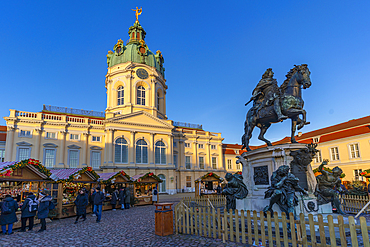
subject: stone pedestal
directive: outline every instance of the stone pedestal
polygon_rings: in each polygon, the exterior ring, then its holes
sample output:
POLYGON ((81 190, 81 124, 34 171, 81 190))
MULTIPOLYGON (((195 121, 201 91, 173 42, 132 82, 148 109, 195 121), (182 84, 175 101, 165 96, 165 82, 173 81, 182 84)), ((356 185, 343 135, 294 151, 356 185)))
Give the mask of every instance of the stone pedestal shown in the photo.
MULTIPOLYGON (((273 172, 283 165, 289 165, 293 158, 289 153, 306 147, 306 145, 298 143, 296 144, 283 144, 274 146, 266 147, 243 153, 239 161, 239 162, 243 164, 243 179, 249 191, 248 196, 242 200, 237 200, 237 204, 236 206, 238 210, 255 210, 258 212, 263 210, 269 203, 270 199, 264 199, 265 192, 271 184, 270 178, 273 172)), ((314 201, 316 211, 317 207, 316 197, 312 194, 316 184, 316 180, 311 167, 308 167, 308 172, 306 173, 307 183, 306 187, 310 193, 310 197, 305 197, 303 201, 302 203, 301 196, 297 194, 301 204, 296 207, 296 213, 304 212, 306 214, 308 213, 303 206, 303 202, 306 204, 310 201, 314 201)), ((273 210, 280 213, 279 205, 274 205, 273 210)))

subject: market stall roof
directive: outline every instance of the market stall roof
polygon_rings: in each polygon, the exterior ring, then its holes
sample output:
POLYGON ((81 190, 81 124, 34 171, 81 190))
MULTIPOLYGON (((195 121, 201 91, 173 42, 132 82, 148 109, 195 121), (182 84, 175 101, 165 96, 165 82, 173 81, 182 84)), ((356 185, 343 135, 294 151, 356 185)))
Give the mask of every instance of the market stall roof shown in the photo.
MULTIPOLYGON (((28 160, 18 161, 14 161, 0 162, 0 176, 11 177, 12 177, 12 172, 17 171, 15 170, 21 169, 26 167, 39 177, 39 178, 44 179, 48 179, 51 174, 49 170, 42 165, 38 160, 30 159, 26 159, 28 160)), ((32 179, 31 176, 30 179, 32 179)))
POLYGON ((210 172, 206 174, 201 177, 200 177, 194 181, 196 182, 213 181, 217 181, 222 182, 224 179, 216 174, 212 172, 210 172))
POLYGON ((83 168, 68 168, 56 169, 52 169, 49 171, 53 174, 49 177, 51 178, 55 181, 63 180, 70 181, 75 181, 77 182, 81 178, 77 178, 78 176, 79 175, 84 174, 93 181, 95 181, 99 179, 99 175, 94 171, 93 171, 91 167, 85 167, 83 168))
POLYGON ((124 182, 128 182, 132 179, 123 171, 118 171, 120 172, 101 173, 97 173, 104 182, 109 182, 115 178, 123 178, 124 182))
POLYGON ((154 175, 155 174, 151 172, 149 173, 143 174, 139 174, 131 177, 132 181, 139 183, 161 183, 162 181, 158 176, 154 175))

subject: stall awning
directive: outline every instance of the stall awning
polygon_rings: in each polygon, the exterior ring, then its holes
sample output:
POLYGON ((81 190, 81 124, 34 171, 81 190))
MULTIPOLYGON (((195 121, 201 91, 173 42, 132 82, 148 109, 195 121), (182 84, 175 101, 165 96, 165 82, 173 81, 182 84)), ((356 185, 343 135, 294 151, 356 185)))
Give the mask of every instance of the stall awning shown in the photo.
POLYGON ((199 182, 210 181, 215 181, 222 182, 224 179, 216 174, 212 172, 210 172, 206 174, 199 178, 195 180, 195 182, 199 182))
POLYGON ((70 181, 78 180, 78 175, 85 174, 93 181, 97 181, 98 178, 99 180, 99 175, 92 170, 91 167, 87 167, 83 168, 68 168, 56 169, 52 169, 49 171, 53 174, 50 177, 55 181, 63 180, 70 181))
POLYGON ((21 169, 26 167, 42 179, 48 179, 50 174, 50 171, 46 168, 37 160, 31 159, 26 159, 28 160, 18 161, 14 161, 0 162, 0 176, 11 176, 11 173, 18 169, 21 169))
POLYGON ((149 173, 143 174, 139 174, 131 177, 132 181, 140 183, 160 183, 163 181, 157 176, 153 174, 155 173, 150 172, 149 173))

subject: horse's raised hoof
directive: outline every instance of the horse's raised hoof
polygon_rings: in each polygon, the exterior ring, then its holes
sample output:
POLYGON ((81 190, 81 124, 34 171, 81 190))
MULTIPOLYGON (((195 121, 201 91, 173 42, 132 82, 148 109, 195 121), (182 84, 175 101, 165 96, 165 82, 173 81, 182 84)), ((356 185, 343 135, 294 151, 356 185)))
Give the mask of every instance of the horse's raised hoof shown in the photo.
POLYGON ((267 146, 272 146, 271 142, 266 142, 267 146))

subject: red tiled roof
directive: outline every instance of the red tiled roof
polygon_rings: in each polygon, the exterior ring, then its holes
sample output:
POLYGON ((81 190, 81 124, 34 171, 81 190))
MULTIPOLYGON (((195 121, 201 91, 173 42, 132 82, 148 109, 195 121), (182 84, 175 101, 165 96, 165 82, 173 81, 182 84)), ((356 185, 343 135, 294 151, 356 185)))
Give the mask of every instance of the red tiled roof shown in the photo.
POLYGON ((362 126, 355 128, 349 129, 342 131, 337 132, 321 136, 319 141, 320 143, 334 140, 349 137, 363 134, 370 133, 370 125, 366 125, 368 126, 362 126))
POLYGON ((6 137, 7 133, 6 134, 7 130, 7 126, 0 126, 0 141, 6 141, 6 137), (5 132, 6 133, 1 133, 1 132, 5 132))

